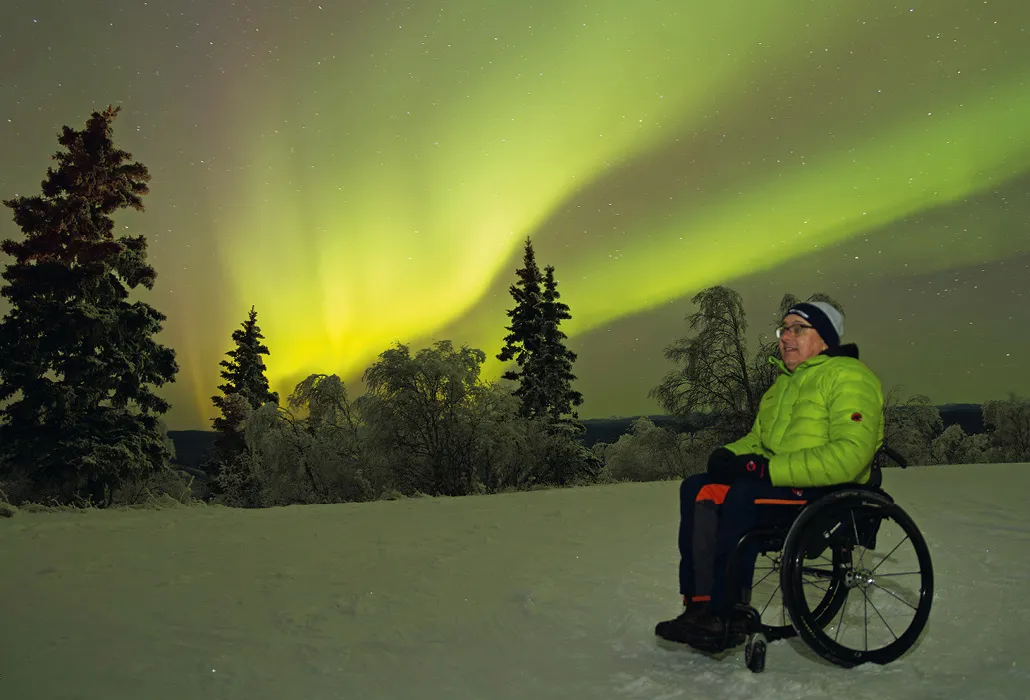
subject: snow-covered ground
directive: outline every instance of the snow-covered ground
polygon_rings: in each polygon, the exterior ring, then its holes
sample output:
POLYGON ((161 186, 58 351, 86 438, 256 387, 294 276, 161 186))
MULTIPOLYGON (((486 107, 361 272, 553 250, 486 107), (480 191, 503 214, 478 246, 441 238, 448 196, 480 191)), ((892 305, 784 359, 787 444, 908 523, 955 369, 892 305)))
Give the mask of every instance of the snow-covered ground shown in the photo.
POLYGON ((917 522, 931 548, 936 577, 935 603, 924 637, 908 655, 890 665, 840 669, 821 660, 796 639, 771 645, 764 674, 749 673, 738 649, 717 659, 655 641, 653 624, 680 611, 676 579, 677 482, 634 484, 451 499, 428 499, 246 511, 217 508, 17 515, 0 521, 0 698, 16 700, 81 698, 111 700, 402 698, 420 699, 737 698, 958 698, 1030 698, 1030 465, 978 465, 887 471, 885 487, 917 522))

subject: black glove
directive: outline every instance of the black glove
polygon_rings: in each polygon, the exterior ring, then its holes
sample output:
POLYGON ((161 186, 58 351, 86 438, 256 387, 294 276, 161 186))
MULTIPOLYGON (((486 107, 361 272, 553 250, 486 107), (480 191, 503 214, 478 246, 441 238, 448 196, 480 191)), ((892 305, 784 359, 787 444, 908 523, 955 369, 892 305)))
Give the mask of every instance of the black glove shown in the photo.
POLYGON ((727 450, 721 454, 717 455, 723 448, 715 451, 709 461, 708 473, 717 483, 732 484, 739 481, 751 481, 771 485, 768 459, 758 454, 735 455, 727 450))
POLYGON ((709 458, 708 462, 707 473, 712 476, 716 477, 722 474, 726 464, 737 459, 737 455, 731 451, 724 447, 720 447, 713 451, 709 458))

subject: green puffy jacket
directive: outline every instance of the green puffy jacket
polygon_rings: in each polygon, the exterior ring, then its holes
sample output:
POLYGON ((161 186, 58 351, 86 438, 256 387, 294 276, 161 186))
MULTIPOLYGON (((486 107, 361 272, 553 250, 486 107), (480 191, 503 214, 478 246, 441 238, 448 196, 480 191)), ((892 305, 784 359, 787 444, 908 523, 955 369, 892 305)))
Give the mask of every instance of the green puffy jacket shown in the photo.
POLYGON ((865 483, 869 481, 872 460, 883 441, 883 397, 881 383, 869 368, 859 360, 857 346, 848 344, 827 351, 808 360, 789 372, 780 358, 771 356, 770 362, 781 368, 782 373, 762 398, 754 426, 746 436, 725 446, 736 454, 756 453, 769 458, 769 475, 774 486, 817 487, 848 483, 865 483))

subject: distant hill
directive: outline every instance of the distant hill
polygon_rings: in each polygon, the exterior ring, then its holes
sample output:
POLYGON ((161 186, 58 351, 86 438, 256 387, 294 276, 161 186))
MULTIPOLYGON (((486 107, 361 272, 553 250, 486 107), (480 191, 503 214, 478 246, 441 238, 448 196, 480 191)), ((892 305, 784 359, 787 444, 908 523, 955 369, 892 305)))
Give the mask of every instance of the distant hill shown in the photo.
MULTIPOLYGON (((194 430, 170 431, 169 435, 175 446, 176 454, 175 463, 187 467, 200 468, 207 461, 212 449, 216 433, 212 431, 194 430)), ((599 442, 613 443, 630 430, 632 423, 640 417, 616 417, 601 419, 585 419, 581 421, 586 429, 581 441, 587 448, 599 442)), ((979 433, 984 431, 980 404, 947 404, 939 407, 945 429, 953 424, 959 424, 967 434, 979 433)), ((654 415, 648 418, 659 427, 676 428, 680 421, 672 416, 654 415)))
MULTIPOLYGON (((603 419, 581 419, 586 431, 580 441, 588 448, 599 442, 615 443, 621 435, 629 432, 633 423, 642 416, 633 417, 615 417, 603 419)), ((673 429, 677 429, 681 423, 680 419, 671 416, 661 415, 646 416, 657 426, 673 429)))
POLYGON ((981 405, 973 404, 949 404, 938 406, 945 428, 949 427, 954 424, 958 424, 966 434, 977 434, 985 431, 983 422, 981 405))

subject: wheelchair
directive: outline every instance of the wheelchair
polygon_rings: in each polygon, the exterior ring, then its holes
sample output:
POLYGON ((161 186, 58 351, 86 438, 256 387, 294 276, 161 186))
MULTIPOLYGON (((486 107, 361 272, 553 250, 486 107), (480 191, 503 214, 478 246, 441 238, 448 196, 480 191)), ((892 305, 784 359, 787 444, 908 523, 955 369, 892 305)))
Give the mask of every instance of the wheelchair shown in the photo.
POLYGON ((737 544, 729 565, 728 582, 743 556, 757 557, 753 576, 738 593, 732 595, 733 607, 725 634, 704 651, 717 653, 744 642, 746 666, 755 673, 764 671, 767 643, 797 636, 813 651, 831 663, 848 669, 864 663, 887 664, 901 657, 918 639, 928 621, 933 595, 933 568, 927 544, 911 517, 882 489, 881 465, 888 457, 903 468, 908 466, 904 457, 885 445, 876 455, 868 484, 841 486, 803 506, 794 521, 782 527, 749 531, 737 544))

